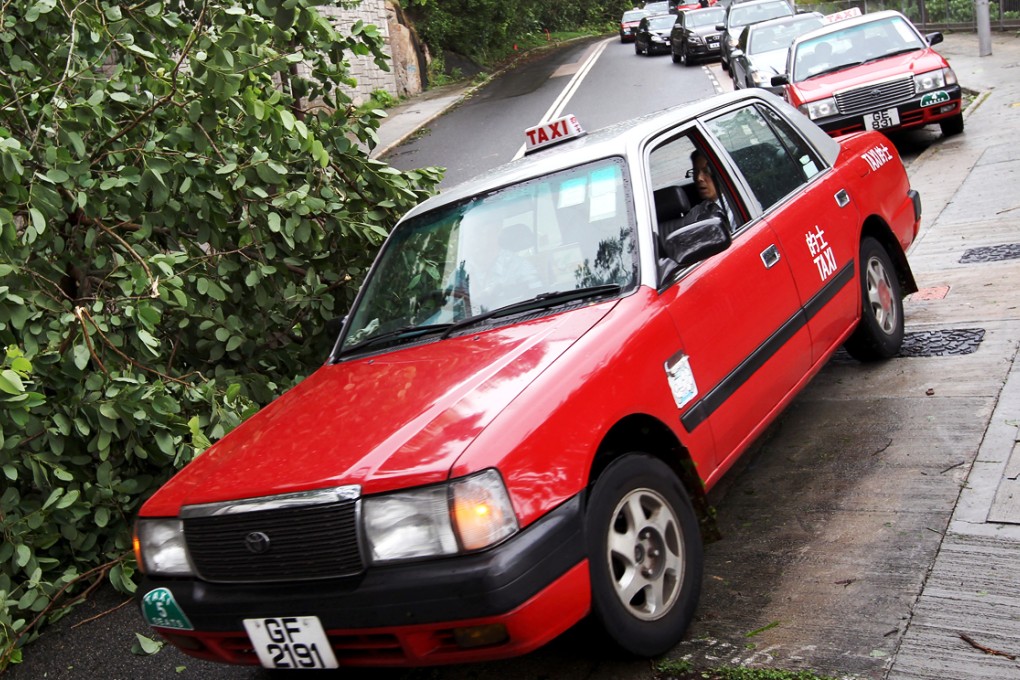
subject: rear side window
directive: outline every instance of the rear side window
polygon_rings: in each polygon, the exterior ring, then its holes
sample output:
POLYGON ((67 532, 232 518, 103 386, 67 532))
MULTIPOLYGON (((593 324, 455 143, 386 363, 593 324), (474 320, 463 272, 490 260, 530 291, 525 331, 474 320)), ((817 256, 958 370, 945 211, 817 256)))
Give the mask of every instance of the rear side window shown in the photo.
POLYGON ((781 199, 805 185, 809 179, 822 171, 822 163, 814 151, 789 125, 780 115, 766 107, 748 106, 712 119, 707 124, 708 128, 726 149, 764 210, 778 203, 781 199))

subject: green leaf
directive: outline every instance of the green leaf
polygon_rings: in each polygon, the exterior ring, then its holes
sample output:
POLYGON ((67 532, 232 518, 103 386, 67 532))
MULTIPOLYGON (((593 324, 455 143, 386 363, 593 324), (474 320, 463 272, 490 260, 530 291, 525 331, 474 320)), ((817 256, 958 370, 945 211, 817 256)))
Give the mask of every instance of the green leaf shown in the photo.
POLYGON ((0 372, 0 391, 4 392, 8 394, 17 395, 22 394, 25 390, 24 385, 19 375, 12 370, 6 369, 0 372))
POLYGON ((32 220, 33 227, 38 235, 42 235, 46 228, 46 220, 43 214, 39 209, 33 207, 29 209, 32 220))
POLYGON ((136 637, 136 643, 132 648, 132 653, 141 656, 150 656, 159 652, 163 647, 165 643, 163 641, 150 638, 139 633, 135 633, 136 637))
POLYGON ((87 347, 83 344, 77 344, 73 346, 72 353, 73 362, 79 370, 84 370, 88 365, 91 358, 91 355, 87 347))
POLYGON ((32 558, 32 548, 22 543, 14 548, 14 564, 23 569, 25 565, 27 565, 32 558))
POLYGON ((80 495, 80 491, 76 489, 67 493, 57 502, 56 507, 58 509, 64 509, 74 504, 78 499, 80 495))

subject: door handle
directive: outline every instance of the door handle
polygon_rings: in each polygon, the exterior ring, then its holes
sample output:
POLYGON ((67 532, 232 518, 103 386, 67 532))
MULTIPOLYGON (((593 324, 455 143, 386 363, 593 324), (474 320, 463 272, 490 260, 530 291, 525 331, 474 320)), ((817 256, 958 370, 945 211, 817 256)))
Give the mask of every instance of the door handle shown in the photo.
POLYGON ((760 255, 762 261, 766 268, 769 269, 779 262, 780 258, 780 254, 776 246, 774 244, 767 247, 760 255))

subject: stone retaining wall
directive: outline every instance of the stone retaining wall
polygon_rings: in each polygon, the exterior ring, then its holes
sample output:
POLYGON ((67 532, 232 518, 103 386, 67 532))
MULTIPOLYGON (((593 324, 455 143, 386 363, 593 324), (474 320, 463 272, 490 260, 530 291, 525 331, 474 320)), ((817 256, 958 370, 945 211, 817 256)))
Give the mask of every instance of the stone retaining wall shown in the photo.
POLYGON ((357 103, 364 101, 375 91, 382 90, 396 97, 403 97, 420 93, 424 88, 424 72, 425 56, 413 30, 406 22, 398 5, 388 0, 362 0, 357 6, 350 8, 335 6, 320 6, 319 10, 323 15, 331 18, 339 31, 346 34, 357 21, 377 26, 384 37, 387 53, 391 56, 390 71, 383 71, 378 68, 371 57, 348 54, 352 77, 357 80, 357 87, 349 93, 357 103))

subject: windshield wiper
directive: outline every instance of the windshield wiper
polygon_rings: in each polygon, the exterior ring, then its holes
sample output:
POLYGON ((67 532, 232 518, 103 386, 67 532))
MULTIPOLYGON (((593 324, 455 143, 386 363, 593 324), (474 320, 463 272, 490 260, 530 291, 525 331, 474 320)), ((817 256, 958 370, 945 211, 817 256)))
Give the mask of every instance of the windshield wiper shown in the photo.
POLYGON ((583 299, 619 293, 622 288, 620 284, 605 284, 566 291, 558 291, 542 293, 532 298, 520 301, 466 318, 452 324, 444 331, 442 336, 444 340, 458 330, 490 319, 502 317, 534 310, 552 307, 583 299))
POLYGON ((388 340, 405 339, 416 339, 422 336, 446 330, 454 324, 448 323, 414 326, 406 326, 373 336, 348 347, 341 348, 338 355, 342 356, 388 340))
POLYGON ((858 61, 832 67, 810 75, 805 80, 811 79, 832 73, 858 66, 864 63, 864 61, 858 61))
POLYGON ((916 51, 920 48, 914 47, 908 47, 880 55, 866 60, 860 63, 870 63, 884 59, 889 57, 916 51))

